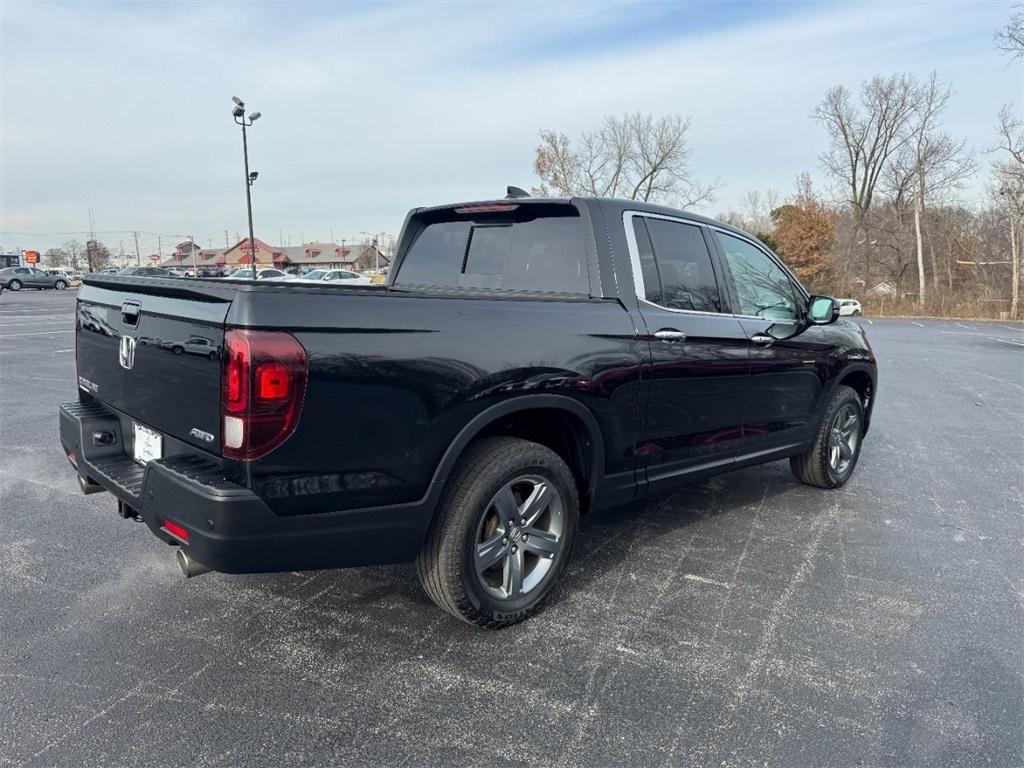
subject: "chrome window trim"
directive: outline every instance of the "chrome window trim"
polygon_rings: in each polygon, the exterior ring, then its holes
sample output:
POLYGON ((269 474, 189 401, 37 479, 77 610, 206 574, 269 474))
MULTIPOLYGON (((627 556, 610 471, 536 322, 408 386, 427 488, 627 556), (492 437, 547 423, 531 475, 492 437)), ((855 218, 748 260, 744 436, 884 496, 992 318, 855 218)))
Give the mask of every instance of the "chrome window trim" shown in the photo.
POLYGON ((635 210, 625 210, 623 214, 623 225, 626 238, 634 284, 634 292, 638 301, 661 310, 675 313, 706 316, 733 317, 730 313, 680 309, 667 307, 650 301, 646 298, 646 287, 643 279, 639 256, 639 251, 633 226, 633 219, 638 216, 648 218, 659 219, 700 228, 702 224, 679 217, 635 210))

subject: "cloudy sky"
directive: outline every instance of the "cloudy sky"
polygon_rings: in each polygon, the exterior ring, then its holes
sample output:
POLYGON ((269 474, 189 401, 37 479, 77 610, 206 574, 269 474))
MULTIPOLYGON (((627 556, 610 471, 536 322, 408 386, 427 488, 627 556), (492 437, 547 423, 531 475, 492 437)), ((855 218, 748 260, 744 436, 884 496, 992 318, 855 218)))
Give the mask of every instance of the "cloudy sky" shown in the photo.
MULTIPOLYGON (((140 229, 143 251, 156 250, 156 234, 193 234, 204 247, 245 230, 245 214, 240 135, 229 114, 232 94, 264 114, 250 134, 251 163, 261 173, 253 192, 257 236, 269 241, 358 237, 361 230, 396 232, 408 207, 500 196, 508 183, 529 187, 538 128, 554 127, 571 135, 599 123, 603 115, 636 110, 690 115, 694 175, 723 184, 708 214, 738 207, 748 188, 790 190, 796 173, 807 170, 818 177, 824 135, 808 116, 827 88, 839 83, 854 87, 874 73, 935 71, 955 88, 946 127, 982 151, 994 142, 995 116, 1002 102, 1023 103, 1022 71, 994 49, 992 34, 1009 16, 1009 3, 882 2, 875 4, 750 2, 617 4, 570 2, 359 4, 315 3, 6 3, 0 9, 0 246, 48 248, 88 229, 91 206, 100 238, 115 248, 140 229)), ((963 194, 968 201, 981 199, 984 177, 963 194)))

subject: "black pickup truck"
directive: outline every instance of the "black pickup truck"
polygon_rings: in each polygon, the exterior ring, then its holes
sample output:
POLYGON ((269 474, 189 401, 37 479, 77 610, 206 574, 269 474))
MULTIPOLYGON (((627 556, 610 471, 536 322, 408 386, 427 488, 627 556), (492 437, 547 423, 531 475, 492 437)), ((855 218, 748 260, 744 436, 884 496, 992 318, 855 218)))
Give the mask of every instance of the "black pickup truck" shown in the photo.
POLYGON ((157 537, 174 546, 184 574, 283 571, 415 561, 423 586, 438 606, 471 623, 494 627, 520 621, 534 611, 566 566, 582 512, 631 502, 708 476, 763 462, 788 458, 800 482, 835 489, 851 477, 877 394, 875 358, 860 326, 839 317, 835 300, 809 294, 764 244, 730 226, 668 208, 622 200, 515 198, 412 210, 405 221, 387 286, 89 276, 77 297, 77 401, 60 407, 60 440, 85 492, 110 491, 123 517, 143 520, 157 537))

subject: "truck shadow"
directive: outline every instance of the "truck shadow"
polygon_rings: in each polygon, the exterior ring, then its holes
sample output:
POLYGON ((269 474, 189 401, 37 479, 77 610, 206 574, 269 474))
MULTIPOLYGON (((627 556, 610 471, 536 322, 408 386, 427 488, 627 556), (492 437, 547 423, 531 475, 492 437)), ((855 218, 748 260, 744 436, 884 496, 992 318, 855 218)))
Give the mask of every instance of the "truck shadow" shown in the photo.
MULTIPOLYGON (((546 601, 549 607, 563 602, 567 597, 586 591, 624 565, 629 558, 650 559, 688 546, 689 538, 682 531, 721 516, 736 515, 738 521, 723 526, 748 530, 749 521, 763 505, 770 507, 773 499, 799 488, 784 462, 755 467, 716 477, 688 486, 681 490, 630 504, 586 514, 582 518, 572 558, 561 581, 546 601)), ((398 600, 418 604, 425 614, 436 616, 436 608, 422 590, 412 565, 398 565, 324 572, 332 588, 328 604, 333 611, 347 614, 367 611, 374 613, 385 604, 398 600)), ((707 533, 708 538, 730 533, 720 525, 707 533)), ((452 627, 466 626, 452 618, 452 627)))
MULTIPOLYGON (((791 492, 796 483, 786 463, 774 463, 733 472, 690 485, 669 494, 663 494, 626 505, 587 514, 582 519, 572 560, 552 602, 557 602, 569 592, 589 589, 591 585, 623 566, 627 559, 658 551, 674 551, 688 545, 688 539, 682 536, 683 530, 721 516, 736 515, 743 520, 737 523, 744 531, 748 526, 747 519, 753 517, 762 506, 771 506, 773 498, 791 492)), ((722 534, 722 525, 714 529, 722 534)), ((708 537, 717 535, 709 530, 708 537)))

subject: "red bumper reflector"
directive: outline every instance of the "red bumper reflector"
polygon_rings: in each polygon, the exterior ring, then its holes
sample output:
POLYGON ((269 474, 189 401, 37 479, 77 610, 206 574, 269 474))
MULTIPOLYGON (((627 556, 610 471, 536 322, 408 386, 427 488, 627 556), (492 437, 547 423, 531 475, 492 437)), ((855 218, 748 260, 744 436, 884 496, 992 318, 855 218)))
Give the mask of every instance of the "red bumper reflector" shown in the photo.
POLYGON ((67 454, 68 458, 73 465, 77 468, 77 452, 73 451, 67 454))
POLYGON ((188 531, 183 526, 168 520, 164 520, 162 528, 168 533, 182 541, 187 543, 189 539, 188 531))

